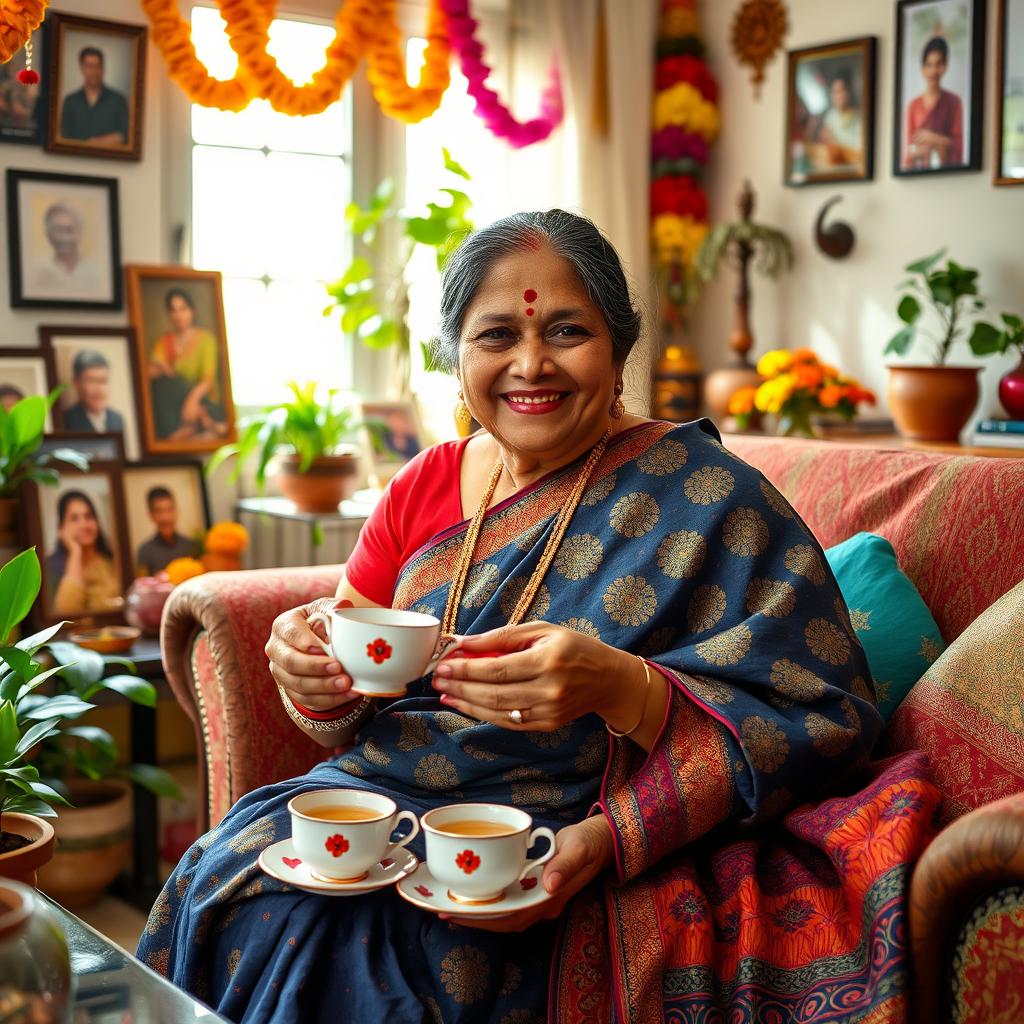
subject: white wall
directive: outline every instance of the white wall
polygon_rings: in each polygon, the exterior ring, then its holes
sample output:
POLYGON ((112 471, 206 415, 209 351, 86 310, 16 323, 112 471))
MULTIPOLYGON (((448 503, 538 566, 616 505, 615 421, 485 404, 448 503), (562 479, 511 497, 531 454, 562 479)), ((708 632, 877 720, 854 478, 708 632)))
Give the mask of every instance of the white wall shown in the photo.
MULTIPOLYGON (((754 98, 749 69, 739 67, 729 45, 731 20, 737 4, 706 0, 700 5, 711 66, 721 85, 722 134, 714 148, 707 182, 713 222, 736 219, 736 197, 745 176, 750 178, 759 195, 755 219, 785 229, 794 240, 796 270, 779 284, 754 276, 755 356, 773 347, 811 346, 828 362, 836 362, 878 393, 881 408, 886 408, 883 345, 900 325, 894 311, 904 264, 947 245, 953 258, 981 270, 980 284, 992 319, 1003 309, 1024 313, 1024 186, 995 188, 992 184, 995 106, 995 0, 988 3, 982 171, 926 177, 893 178, 891 148, 896 4, 891 0, 790 0, 787 50, 867 35, 878 36, 875 157, 875 180, 864 183, 787 188, 782 185, 784 156, 786 57, 782 52, 768 68, 760 100, 754 98), (835 193, 844 196, 832 214, 850 222, 857 235, 855 250, 844 260, 827 259, 812 242, 812 228, 821 205, 835 193)), ((706 371, 726 363, 735 277, 726 270, 705 291, 691 333, 706 371)), ((979 414, 998 411, 997 378, 1016 361, 1009 357, 987 359, 979 414)), ((965 345, 953 361, 976 364, 965 345)))

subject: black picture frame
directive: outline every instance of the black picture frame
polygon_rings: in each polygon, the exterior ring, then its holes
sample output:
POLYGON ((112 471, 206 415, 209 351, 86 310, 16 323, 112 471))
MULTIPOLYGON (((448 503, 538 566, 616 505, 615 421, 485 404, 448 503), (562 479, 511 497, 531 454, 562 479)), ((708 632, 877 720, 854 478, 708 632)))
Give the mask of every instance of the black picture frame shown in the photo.
POLYGON ((125 458, 122 433, 97 433, 78 431, 56 430, 45 434, 38 450, 42 454, 50 454, 64 447, 80 453, 91 461, 118 464, 124 464, 125 458))
MULTIPOLYGON (((893 130, 893 176, 910 177, 980 171, 982 166, 982 144, 984 88, 986 0, 898 0, 896 8, 896 31, 893 130), (923 62, 923 50, 920 45, 920 32, 908 32, 908 21, 916 8, 924 6, 938 17, 937 5, 941 8, 948 6, 951 14, 966 11, 970 20, 966 50, 970 60, 970 68, 966 77, 968 94, 965 100, 949 90, 943 90, 943 94, 954 97, 949 104, 951 118, 955 118, 954 101, 958 101, 962 136, 964 127, 969 133, 960 161, 945 163, 934 146, 926 148, 920 156, 912 155, 906 135, 908 103, 913 102, 904 91, 905 52, 913 45, 912 56, 920 67, 923 62)), ((951 54, 946 62, 947 67, 956 56, 951 54)), ((933 32, 933 36, 946 37, 941 33, 933 32)))
MULTIPOLYGON (((1008 174, 1005 163, 1008 84, 1009 55, 1014 40, 1014 32, 1019 33, 1017 55, 1024 53, 1024 0, 997 0, 996 65, 996 96, 995 145, 993 159, 993 184, 997 186, 1011 186, 1024 185, 1024 155, 1021 156, 1021 170, 1019 174, 1008 174)), ((1020 104, 1024 106, 1024 91, 1021 92, 1020 104)))
POLYGON ((10 303, 13 308, 35 308, 113 310, 122 310, 124 293, 121 257, 118 179, 111 178, 52 173, 9 168, 6 172, 10 303), (44 289, 30 283, 26 284, 23 263, 25 252, 24 245, 29 229, 21 221, 20 189, 28 183, 49 184, 55 187, 92 188, 104 192, 106 200, 106 225, 108 236, 110 298, 92 300, 80 297, 63 298, 40 294, 44 289))
MULTIPOLYGON (((874 179, 876 94, 877 36, 866 36, 788 51, 784 184, 789 187, 870 181, 874 179), (830 98, 818 96, 829 104, 816 114, 808 108, 809 96, 802 96, 798 78, 803 65, 820 64, 826 83, 816 83, 818 93, 827 93, 828 75, 849 77, 850 61, 859 62, 860 96, 850 97, 860 114, 860 159, 844 159, 853 147, 825 138, 829 127, 824 123, 833 109, 830 98), (821 166, 828 160, 835 160, 834 171, 821 166), (798 157, 798 147, 805 152, 806 166, 798 157)), ((847 96, 852 86, 847 82, 847 96)))
POLYGON ((47 19, 32 35, 33 69, 41 76, 37 86, 15 85, 17 74, 25 68, 25 47, 18 51, 7 64, 0 65, 0 89, 4 88, 8 82, 12 80, 12 90, 23 90, 36 89, 31 126, 24 127, 9 123, 0 117, 0 144, 15 144, 35 146, 42 146, 45 142, 48 124, 48 49, 49 23, 47 19))

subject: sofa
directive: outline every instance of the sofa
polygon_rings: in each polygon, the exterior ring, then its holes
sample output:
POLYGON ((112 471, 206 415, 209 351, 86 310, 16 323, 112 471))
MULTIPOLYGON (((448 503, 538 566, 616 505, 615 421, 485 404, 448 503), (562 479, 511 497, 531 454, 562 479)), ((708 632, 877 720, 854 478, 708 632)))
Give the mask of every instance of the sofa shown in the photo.
MULTIPOLYGON (((861 531, 881 534, 893 544, 901 567, 920 591, 948 645, 1024 578, 1024 461, 752 436, 725 437, 726 446, 758 469, 788 498, 825 549, 861 531)), ((962 748, 972 741, 954 722, 918 730, 899 709, 882 743, 881 755, 919 744, 928 750, 945 803, 941 832, 915 867, 911 881, 909 922, 913 970, 913 1014, 918 1023, 1024 1021, 1024 797, 1016 780, 1024 778, 1024 726, 1018 701, 1016 716, 1003 714, 999 724, 999 786, 983 785, 969 773, 985 773, 986 757, 964 758, 962 748)), ((325 756, 325 750, 298 732, 283 712, 263 651, 273 620, 281 611, 334 592, 341 566, 207 574, 175 589, 163 615, 162 644, 166 674, 174 693, 195 724, 202 756, 200 830, 216 824, 240 796, 261 785, 303 773, 325 756)), ((920 710, 922 680, 904 702, 920 710)))

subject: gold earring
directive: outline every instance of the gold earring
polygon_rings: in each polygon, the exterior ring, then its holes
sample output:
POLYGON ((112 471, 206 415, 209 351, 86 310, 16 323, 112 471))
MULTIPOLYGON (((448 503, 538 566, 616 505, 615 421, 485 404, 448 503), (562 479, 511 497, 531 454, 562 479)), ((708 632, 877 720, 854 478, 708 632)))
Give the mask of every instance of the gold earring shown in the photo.
POLYGON ((610 414, 613 419, 617 420, 621 419, 625 412, 625 407, 621 397, 623 390, 622 384, 617 384, 614 390, 615 399, 610 409, 610 414))
POLYGON ((459 401, 455 408, 454 416, 457 433, 460 438, 465 438, 470 435, 472 428, 473 417, 467 405, 465 404, 463 392, 459 390, 459 401))

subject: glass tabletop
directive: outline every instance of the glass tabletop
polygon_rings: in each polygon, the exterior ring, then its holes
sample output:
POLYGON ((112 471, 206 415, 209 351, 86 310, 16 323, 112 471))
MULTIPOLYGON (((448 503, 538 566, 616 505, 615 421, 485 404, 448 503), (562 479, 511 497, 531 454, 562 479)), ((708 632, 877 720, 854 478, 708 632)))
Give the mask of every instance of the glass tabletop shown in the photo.
POLYGON ((56 917, 67 938, 76 986, 74 1024, 180 1024, 184 1023, 215 1024, 226 1020, 172 984, 71 913, 40 893, 39 897, 56 917))

